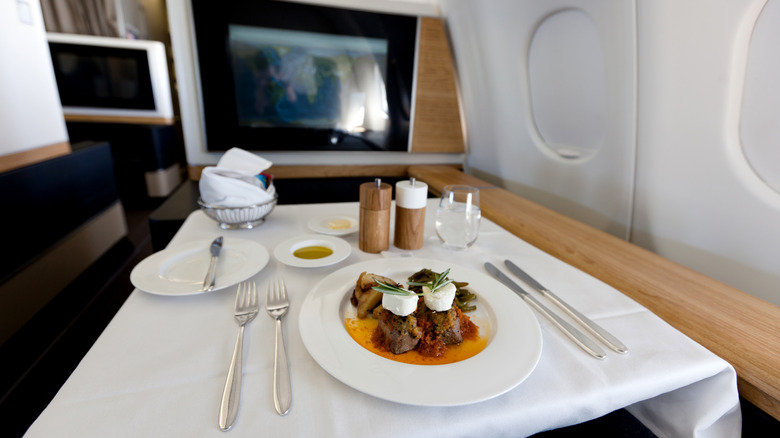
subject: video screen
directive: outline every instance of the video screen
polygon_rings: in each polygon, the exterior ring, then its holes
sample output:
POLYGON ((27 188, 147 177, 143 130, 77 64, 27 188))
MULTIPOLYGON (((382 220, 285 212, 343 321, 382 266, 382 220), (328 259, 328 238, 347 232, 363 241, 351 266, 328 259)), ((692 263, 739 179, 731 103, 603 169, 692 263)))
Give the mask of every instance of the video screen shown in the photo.
POLYGON ((50 47, 57 84, 63 106, 149 110, 153 110, 155 106, 150 77, 148 71, 148 62, 144 51, 127 49, 51 43, 50 47))
POLYGON ((383 39, 277 29, 231 24, 228 28, 230 55, 233 77, 238 125, 246 127, 285 127, 327 129, 363 137, 382 145, 389 131, 389 112, 386 86, 388 41, 383 39))

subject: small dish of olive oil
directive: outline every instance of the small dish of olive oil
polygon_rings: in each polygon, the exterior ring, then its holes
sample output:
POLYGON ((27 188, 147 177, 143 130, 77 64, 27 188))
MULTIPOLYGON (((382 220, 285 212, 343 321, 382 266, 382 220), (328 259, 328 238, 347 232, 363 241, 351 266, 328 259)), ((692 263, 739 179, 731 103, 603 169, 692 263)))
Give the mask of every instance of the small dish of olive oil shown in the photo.
POLYGON ((333 250, 329 247, 314 245, 316 246, 308 246, 300 248, 294 251, 293 254, 296 257, 309 260, 316 259, 320 259, 329 256, 333 254, 333 250))
POLYGON ((274 256, 281 262, 289 266, 305 268, 313 268, 331 265, 339 262, 348 257, 351 252, 351 244, 345 240, 334 236, 322 235, 303 235, 285 241, 276 246, 274 250, 274 256))

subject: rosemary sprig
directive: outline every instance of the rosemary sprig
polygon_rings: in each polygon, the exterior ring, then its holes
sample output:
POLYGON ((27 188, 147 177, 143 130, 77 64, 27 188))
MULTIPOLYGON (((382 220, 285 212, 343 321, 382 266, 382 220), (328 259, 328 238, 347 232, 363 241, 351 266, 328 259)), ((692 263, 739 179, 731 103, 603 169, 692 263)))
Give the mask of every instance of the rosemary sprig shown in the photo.
POLYGON ((436 275, 433 281, 429 283, 415 282, 407 282, 408 285, 413 286, 428 286, 431 291, 435 292, 439 289, 454 281, 451 279, 445 279, 451 270, 449 268, 440 274, 436 275))
POLYGON ((394 285, 388 284, 377 280, 378 286, 373 286, 372 289, 378 291, 382 293, 393 295, 412 296, 420 296, 424 294, 420 293, 415 293, 394 285))

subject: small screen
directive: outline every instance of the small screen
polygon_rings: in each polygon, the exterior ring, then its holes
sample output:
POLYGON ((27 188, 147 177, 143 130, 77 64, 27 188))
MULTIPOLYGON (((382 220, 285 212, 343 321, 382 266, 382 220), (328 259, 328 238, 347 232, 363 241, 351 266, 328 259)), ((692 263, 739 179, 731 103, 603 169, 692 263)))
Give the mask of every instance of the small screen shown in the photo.
POLYGON ((330 129, 351 134, 385 134, 389 127, 386 88, 387 40, 371 38, 313 33, 236 25, 229 25, 230 48, 238 121, 240 126, 259 127, 285 126, 330 129))
POLYGON ((59 43, 50 43, 50 47, 55 74, 61 100, 63 106, 78 107, 111 108, 149 110, 154 110, 155 106, 146 51, 59 43))

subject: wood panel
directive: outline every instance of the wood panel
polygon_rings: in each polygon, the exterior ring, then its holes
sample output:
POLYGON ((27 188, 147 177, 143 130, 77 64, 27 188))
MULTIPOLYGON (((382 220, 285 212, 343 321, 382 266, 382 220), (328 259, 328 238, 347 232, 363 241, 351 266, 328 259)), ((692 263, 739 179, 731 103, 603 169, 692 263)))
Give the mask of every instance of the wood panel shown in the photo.
POLYGON ((452 168, 441 166, 410 166, 409 175, 427 183, 433 193, 440 194, 444 185, 457 183, 482 186, 481 205, 483 215, 529 243, 614 287, 647 308, 683 333, 727 361, 737 370, 740 395, 780 421, 780 307, 776 306, 682 266, 640 247, 572 219, 452 168))
POLYGON ((5 172, 68 154, 72 151, 70 143, 66 141, 23 151, 2 156, 0 156, 0 172, 5 172))
MULTIPOLYGON (((266 172, 273 175, 275 179, 299 179, 322 178, 349 177, 403 177, 407 175, 408 165, 345 165, 341 166, 325 165, 320 166, 316 165, 274 165, 266 172)), ((200 179, 201 172, 205 166, 197 166, 189 165, 188 170, 189 178, 196 181, 200 179)), ((461 165, 447 165, 443 167, 452 167, 456 169, 461 169, 461 165)))
POLYGON ((465 153, 465 144, 453 63, 444 27, 440 19, 422 16, 420 29, 415 106, 411 151, 417 153, 465 153))
POLYGON ((64 117, 67 122, 80 122, 103 123, 120 123, 146 125, 173 125, 175 121, 175 118, 160 117, 145 117, 123 116, 97 115, 82 115, 66 114, 64 117))

